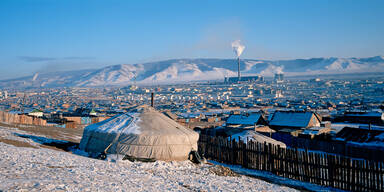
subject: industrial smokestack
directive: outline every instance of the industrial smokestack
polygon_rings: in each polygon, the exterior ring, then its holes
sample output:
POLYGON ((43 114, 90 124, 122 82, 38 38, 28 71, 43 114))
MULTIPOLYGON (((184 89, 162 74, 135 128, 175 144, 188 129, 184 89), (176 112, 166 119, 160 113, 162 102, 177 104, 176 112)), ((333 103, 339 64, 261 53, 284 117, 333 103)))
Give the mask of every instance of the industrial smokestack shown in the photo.
POLYGON ((232 42, 232 46, 233 50, 235 53, 237 57, 238 65, 238 80, 239 82, 241 78, 240 69, 240 56, 245 48, 245 46, 240 43, 240 40, 235 40, 237 41, 232 42))
POLYGON ((154 92, 152 92, 151 95, 151 107, 154 107, 154 92))
POLYGON ((237 58, 238 62, 238 80, 239 82, 241 78, 240 69, 240 58, 239 57, 237 58))

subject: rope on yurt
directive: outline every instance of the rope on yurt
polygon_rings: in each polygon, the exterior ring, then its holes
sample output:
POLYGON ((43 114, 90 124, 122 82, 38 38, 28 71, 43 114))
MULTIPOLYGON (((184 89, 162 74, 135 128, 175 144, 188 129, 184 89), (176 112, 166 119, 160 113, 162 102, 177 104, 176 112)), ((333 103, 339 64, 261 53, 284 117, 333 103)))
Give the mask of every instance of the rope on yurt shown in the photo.
MULTIPOLYGON (((192 143, 191 142, 189 137, 187 133, 186 133, 177 126, 179 124, 176 124, 175 127, 179 130, 185 135, 186 135, 187 138, 191 148, 191 151, 193 151, 192 143)), ((166 121, 168 120, 166 119, 170 119, 164 115, 160 113, 162 115, 158 115, 161 116, 159 117, 166 121)))
MULTIPOLYGON (((104 160, 106 157, 107 152, 111 146, 114 146, 112 145, 119 141, 119 137, 121 136, 121 132, 123 132, 124 129, 123 129, 119 132, 117 133, 115 138, 114 139, 107 147, 101 155, 104 155, 105 156, 104 160)), ((128 123, 131 123, 135 121, 136 119, 135 117, 130 115, 127 113, 123 114, 126 115, 130 117, 131 117, 131 121, 128 123)), ((116 145, 115 149, 115 153, 118 154, 117 150, 118 146, 116 145)), ((122 127, 125 128, 127 127, 122 127)), ((118 155, 117 156, 118 158, 118 155)))
MULTIPOLYGON (((193 150, 192 144, 189 137, 187 133, 182 130, 182 128, 179 128, 177 123, 175 123, 175 127, 179 130, 185 135, 186 135, 186 136, 191 147, 191 150, 189 154, 188 155, 188 159, 192 162, 196 164, 206 163, 206 159, 205 158, 200 156, 196 150, 193 150)), ((167 120, 163 118, 167 118, 168 117, 161 115, 160 116, 163 120, 167 120)))

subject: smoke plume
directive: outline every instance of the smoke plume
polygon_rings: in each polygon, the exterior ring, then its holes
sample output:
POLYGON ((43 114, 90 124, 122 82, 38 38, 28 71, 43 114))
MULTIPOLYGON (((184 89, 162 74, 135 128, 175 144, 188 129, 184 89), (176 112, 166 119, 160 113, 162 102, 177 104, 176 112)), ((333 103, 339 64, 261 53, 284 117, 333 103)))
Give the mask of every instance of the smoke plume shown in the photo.
POLYGON ((32 81, 35 81, 38 77, 39 73, 35 73, 32 79, 32 81))
POLYGON ((275 72, 275 73, 279 74, 283 74, 284 72, 283 71, 283 67, 280 66, 276 67, 275 72))
POLYGON ((236 41, 232 42, 232 47, 237 57, 241 57, 240 56, 245 48, 245 46, 240 43, 240 40, 234 40, 236 41))

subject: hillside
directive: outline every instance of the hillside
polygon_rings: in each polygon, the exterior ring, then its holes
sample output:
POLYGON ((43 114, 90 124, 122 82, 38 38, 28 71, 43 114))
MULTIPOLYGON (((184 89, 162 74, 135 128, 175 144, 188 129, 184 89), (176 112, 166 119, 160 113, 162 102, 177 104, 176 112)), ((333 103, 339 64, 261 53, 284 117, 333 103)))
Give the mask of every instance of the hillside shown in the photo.
MULTIPOLYGON (((98 69, 71 71, 48 73, 8 80, 0 81, 0 87, 52 87, 73 86, 80 87, 113 85, 122 86, 131 84, 135 82, 139 84, 168 83, 172 83, 207 80, 222 80, 226 77, 231 76, 236 76, 237 72, 237 65, 235 59, 175 59, 163 61, 133 64, 126 64, 114 65, 98 69)), ((365 58, 316 58, 306 59, 284 60, 277 61, 246 59, 241 60, 241 71, 243 75, 255 75, 272 76, 276 73, 283 73, 287 76, 319 75, 330 74, 342 74, 360 72, 384 72, 384 58, 380 56, 365 58)))

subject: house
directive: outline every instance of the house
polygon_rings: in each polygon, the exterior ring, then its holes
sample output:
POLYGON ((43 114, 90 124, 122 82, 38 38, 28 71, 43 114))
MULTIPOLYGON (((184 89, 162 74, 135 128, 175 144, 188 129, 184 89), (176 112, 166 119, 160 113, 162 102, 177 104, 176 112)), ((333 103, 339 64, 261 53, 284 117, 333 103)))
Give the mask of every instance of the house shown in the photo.
POLYGON ((28 115, 38 117, 42 117, 43 115, 43 111, 36 109, 34 109, 28 113, 28 115))
POLYGON ((89 116, 97 116, 97 114, 95 110, 93 109, 89 112, 89 116))
POLYGON ((350 112, 345 112, 343 117, 343 121, 351 122, 356 123, 369 123, 381 125, 384 124, 384 113, 375 111, 348 111, 350 112))
POLYGON ((260 113, 249 113, 245 114, 233 114, 229 116, 226 122, 226 125, 229 126, 248 126, 263 125, 267 125, 267 123, 262 114, 260 113))
POLYGON ((269 125, 272 128, 276 130, 287 129, 291 129, 295 130, 305 128, 316 127, 320 127, 321 121, 321 117, 317 114, 313 112, 307 111, 275 111, 270 120, 269 125))
POLYGON ((345 127, 336 134, 336 136, 337 140, 350 141, 360 143, 368 142, 372 141, 375 137, 381 134, 384 134, 384 127, 372 126, 359 126, 359 128, 351 127, 345 127))

